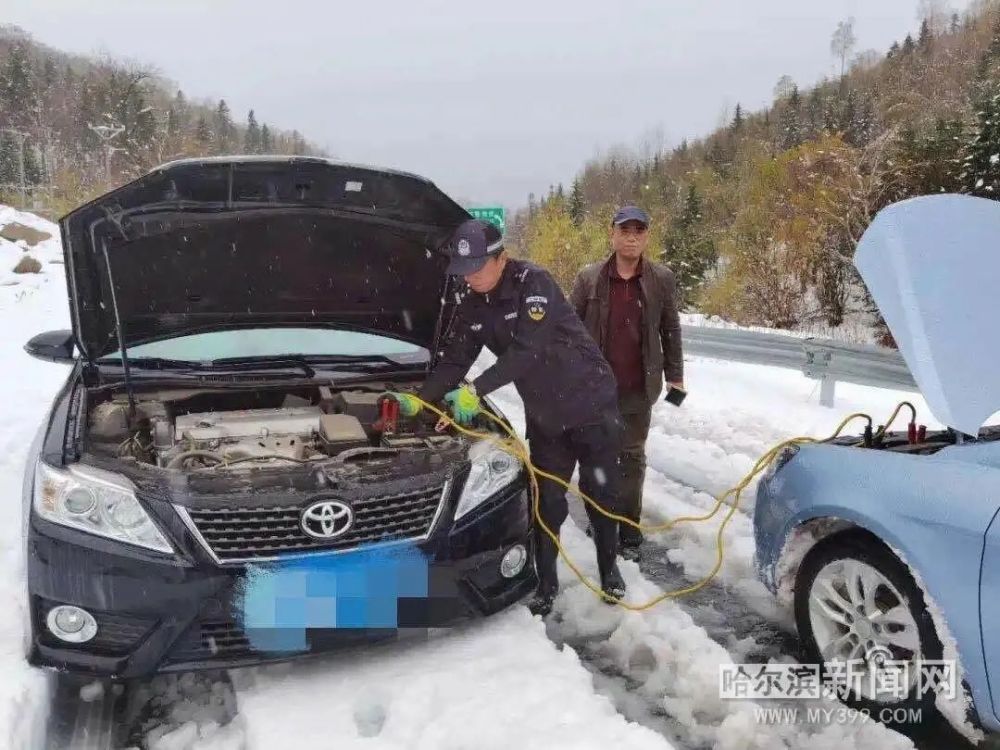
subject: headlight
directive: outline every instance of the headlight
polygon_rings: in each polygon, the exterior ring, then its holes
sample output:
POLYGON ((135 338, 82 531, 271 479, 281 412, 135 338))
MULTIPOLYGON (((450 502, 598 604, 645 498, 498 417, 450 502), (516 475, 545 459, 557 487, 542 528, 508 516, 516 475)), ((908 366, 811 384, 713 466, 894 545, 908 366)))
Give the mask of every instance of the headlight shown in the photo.
POLYGON ((52 522, 123 542, 168 553, 174 551, 135 496, 132 484, 122 476, 90 467, 73 466, 66 470, 57 469, 38 460, 36 467, 33 502, 34 510, 42 517, 52 522))
POLYGON ((769 465, 764 475, 765 480, 770 479, 786 464, 798 453, 799 449, 798 445, 790 445, 783 448, 769 465))
POLYGON ((515 480, 521 469, 521 462, 509 453, 486 442, 475 444, 470 452, 471 470, 465 485, 455 513, 455 520, 461 518, 515 480))

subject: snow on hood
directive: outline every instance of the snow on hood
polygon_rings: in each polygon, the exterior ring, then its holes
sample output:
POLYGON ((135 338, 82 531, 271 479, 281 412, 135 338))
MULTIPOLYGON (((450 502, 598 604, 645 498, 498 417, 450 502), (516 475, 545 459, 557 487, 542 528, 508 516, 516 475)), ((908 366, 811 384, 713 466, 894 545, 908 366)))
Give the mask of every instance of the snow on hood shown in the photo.
POLYGON ((937 195, 909 199, 881 210, 861 239, 854 262, 888 325, 907 364, 936 419, 967 434, 976 435, 984 422, 1000 408, 1000 330, 997 301, 1000 283, 1000 202, 960 195, 937 195))

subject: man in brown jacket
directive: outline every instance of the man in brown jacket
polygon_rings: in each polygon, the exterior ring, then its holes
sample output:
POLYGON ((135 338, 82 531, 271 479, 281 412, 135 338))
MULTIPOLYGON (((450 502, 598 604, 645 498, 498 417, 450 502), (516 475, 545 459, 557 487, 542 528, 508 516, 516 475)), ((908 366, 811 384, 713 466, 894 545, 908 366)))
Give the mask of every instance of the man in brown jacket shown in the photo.
MULTIPOLYGON (((625 424, 623 448, 620 458, 619 507, 625 509, 623 514, 636 522, 640 521, 645 470, 645 443, 648 435, 652 407, 660 395, 664 377, 668 385, 683 389, 683 362, 675 278, 668 268, 645 257, 649 239, 649 216, 636 206, 625 206, 616 213, 612 221, 610 240, 613 252, 607 260, 589 265, 580 271, 575 281, 570 301, 612 367, 617 383, 620 410, 625 424)), ((634 559, 643 540, 641 531, 620 523, 621 554, 634 559)))

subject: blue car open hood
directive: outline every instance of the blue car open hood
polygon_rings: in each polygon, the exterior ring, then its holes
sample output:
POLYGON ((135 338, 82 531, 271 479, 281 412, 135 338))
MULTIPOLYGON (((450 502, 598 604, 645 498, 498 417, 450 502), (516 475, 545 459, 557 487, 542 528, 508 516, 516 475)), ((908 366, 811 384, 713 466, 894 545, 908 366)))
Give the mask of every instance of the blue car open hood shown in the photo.
POLYGON ((879 213, 861 239, 855 257, 856 266, 885 319, 916 382, 937 420, 973 436, 990 416, 1000 410, 1000 202, 960 195, 938 195, 915 198, 891 205, 879 213))

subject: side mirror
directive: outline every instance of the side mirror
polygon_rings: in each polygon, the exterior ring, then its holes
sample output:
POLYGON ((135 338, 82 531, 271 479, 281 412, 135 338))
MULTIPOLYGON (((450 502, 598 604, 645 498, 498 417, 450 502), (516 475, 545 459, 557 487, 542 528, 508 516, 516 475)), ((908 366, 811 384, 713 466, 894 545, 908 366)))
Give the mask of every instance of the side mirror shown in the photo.
POLYGON ((72 364, 77 360, 73 353, 74 341, 72 330, 57 330, 35 335, 24 347, 26 352, 33 357, 46 361, 67 364, 72 364))

